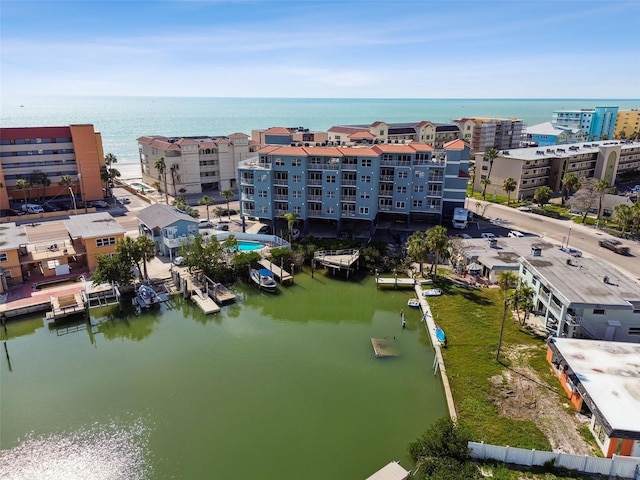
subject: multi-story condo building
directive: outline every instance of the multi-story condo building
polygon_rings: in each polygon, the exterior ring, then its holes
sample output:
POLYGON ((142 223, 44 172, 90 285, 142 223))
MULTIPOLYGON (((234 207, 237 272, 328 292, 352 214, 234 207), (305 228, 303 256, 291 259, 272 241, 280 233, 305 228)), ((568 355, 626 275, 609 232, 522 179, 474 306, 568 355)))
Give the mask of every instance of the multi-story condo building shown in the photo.
POLYGON ((572 128, 578 128, 585 132, 587 141, 594 141, 605 140, 614 138, 614 130, 618 111, 618 107, 596 107, 592 109, 568 110, 554 111, 552 115, 552 123, 561 126, 572 128))
POLYGON ((532 255, 519 257, 520 268, 519 275, 520 281, 532 288, 534 310, 543 320, 545 326, 553 336, 640 343, 640 284, 598 258, 570 257, 556 249, 548 250, 532 249, 532 255))
POLYGON ((95 131, 93 124, 45 127, 0 128, 0 183, 4 186, 0 190, 0 209, 8 209, 21 203, 36 202, 44 203, 49 197, 70 196, 70 188, 76 197, 85 201, 102 200, 105 196, 107 186, 104 182, 105 165, 101 134, 95 131), (69 183, 62 181, 69 179, 69 183), (22 179, 27 182, 18 182, 22 179))
POLYGON ((516 148, 520 148, 526 140, 526 131, 524 122, 519 119, 504 119, 492 118, 473 117, 469 118, 461 118, 454 121, 462 133, 462 139, 470 144, 472 152, 483 152, 493 148, 501 150, 516 148))
POLYGON ((160 190, 165 188, 165 174, 168 193, 174 196, 184 193, 189 194, 200 193, 204 190, 237 190, 236 172, 239 162, 255 154, 259 145, 250 141, 248 135, 240 132, 227 136, 210 137, 206 136, 182 137, 147 136, 138 138, 142 180, 149 185, 159 185, 160 190), (165 172, 160 172, 156 166, 156 161, 161 158, 165 161, 165 172))
POLYGON ((537 125, 527 127, 526 132, 527 140, 530 145, 534 145, 539 147, 583 142, 587 139, 583 131, 578 128, 563 127, 549 122, 545 122, 537 125))
MULTIPOLYGON (((512 198, 532 198, 538 187, 547 186, 554 191, 560 191, 562 184, 562 179, 566 173, 574 172, 580 177, 602 179, 613 185, 619 178, 621 174, 640 168, 640 141, 617 141, 613 140, 570 145, 563 147, 531 147, 499 152, 499 156, 494 159, 487 193, 507 196, 502 187, 505 178, 514 178, 517 183, 517 189, 511 193, 512 198)), ((481 182, 489 174, 489 161, 481 154, 476 154, 475 161, 474 190, 482 190, 483 186, 481 182)))
POLYGON ((277 219, 287 213, 295 213, 305 234, 315 222, 333 224, 340 234, 347 229, 373 232, 378 221, 384 219, 408 222, 412 220, 424 220, 441 221, 443 216, 450 216, 454 208, 464 205, 468 176, 469 146, 459 139, 447 144, 440 150, 416 142, 408 144, 382 144, 355 147, 307 147, 271 146, 261 149, 256 156, 240 162, 238 173, 240 181, 240 214, 244 217, 255 217, 274 226, 277 219))
POLYGON ((433 146, 437 149, 441 149, 445 143, 461 138, 460 130, 457 125, 453 124, 436 123, 428 121, 422 121, 415 123, 408 122, 404 123, 389 123, 377 121, 369 125, 338 125, 331 127, 328 131, 328 139, 329 145, 345 145, 391 143, 407 144, 413 141, 433 146))
POLYGON ((626 111, 618 111, 614 131, 614 138, 619 139, 632 138, 633 135, 636 139, 640 134, 640 109, 634 109, 626 111))
POLYGON ((272 127, 268 129, 252 130, 252 141, 262 146, 269 145, 281 145, 304 144, 312 144, 326 142, 328 139, 328 134, 324 132, 311 131, 303 127, 286 128, 284 127, 272 127))

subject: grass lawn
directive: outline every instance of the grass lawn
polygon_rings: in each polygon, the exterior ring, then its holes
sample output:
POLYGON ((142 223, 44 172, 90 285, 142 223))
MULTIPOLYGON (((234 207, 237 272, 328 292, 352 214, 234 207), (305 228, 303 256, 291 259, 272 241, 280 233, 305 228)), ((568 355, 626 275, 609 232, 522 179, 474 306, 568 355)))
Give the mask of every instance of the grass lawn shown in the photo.
MULTIPOLYGON (((503 293, 498 288, 472 289, 457 286, 448 280, 440 279, 436 286, 443 290, 443 296, 428 299, 436 322, 445 330, 447 338, 447 348, 442 351, 459 419, 471 427, 473 440, 494 444, 541 450, 551 450, 550 443, 534 422, 518 420, 501 416, 490 395, 492 387, 490 377, 501 374, 505 367, 496 362, 496 354, 503 313, 503 293)), ((504 333, 502 352, 514 345, 524 345, 537 346, 531 365, 546 375, 548 370, 545 359, 546 347, 541 339, 533 335, 512 319, 509 311, 504 333)))

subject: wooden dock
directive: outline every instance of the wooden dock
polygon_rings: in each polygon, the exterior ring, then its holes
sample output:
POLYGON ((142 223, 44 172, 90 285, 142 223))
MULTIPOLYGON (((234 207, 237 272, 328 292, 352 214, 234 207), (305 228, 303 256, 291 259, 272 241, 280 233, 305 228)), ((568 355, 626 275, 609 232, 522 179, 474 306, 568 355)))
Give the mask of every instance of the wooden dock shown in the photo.
POLYGON ((274 275, 276 279, 282 283, 288 282, 293 280, 293 276, 288 272, 276 265, 269 261, 265 259, 261 259, 258 263, 265 268, 270 270, 274 275))
POLYGON ((192 301, 206 314, 216 313, 220 312, 221 308, 213 299, 208 296, 202 297, 199 293, 191 296, 192 301))
POLYGON ((395 340, 390 339, 386 338, 371 338, 371 341, 375 356, 379 358, 398 356, 399 352, 395 340))
POLYGON ((385 277, 376 277, 376 287, 378 288, 381 286, 393 286, 394 289, 401 288, 411 288, 416 285, 416 281, 411 278, 385 277))
POLYGON ((215 282, 204 274, 203 277, 208 295, 213 298, 216 303, 221 304, 229 303, 235 301, 236 295, 225 286, 221 283, 215 282))
POLYGON ((82 294, 80 292, 73 294, 63 295, 55 297, 51 297, 50 300, 52 310, 45 315, 47 320, 57 320, 75 314, 85 312, 87 307, 82 298, 82 294))
POLYGON ((329 268, 336 268, 352 270, 354 265, 359 259, 360 253, 359 249, 348 249, 344 250, 331 250, 319 251, 314 253, 314 261, 318 262, 322 265, 329 268))

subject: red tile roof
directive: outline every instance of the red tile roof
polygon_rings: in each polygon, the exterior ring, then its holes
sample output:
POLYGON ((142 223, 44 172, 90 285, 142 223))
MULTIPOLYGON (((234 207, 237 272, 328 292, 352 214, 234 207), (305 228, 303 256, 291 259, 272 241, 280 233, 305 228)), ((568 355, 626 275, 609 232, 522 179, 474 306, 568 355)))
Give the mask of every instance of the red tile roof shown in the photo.
POLYGON ((373 139, 377 137, 368 131, 359 131, 348 136, 351 140, 366 139, 373 139))
POLYGON ((271 127, 269 128, 263 132, 264 134, 281 135, 290 135, 291 133, 287 128, 283 127, 271 127))
POLYGON ((463 141, 464 140, 457 139, 444 144, 443 148, 453 150, 461 150, 469 146, 468 145, 468 144, 463 141))

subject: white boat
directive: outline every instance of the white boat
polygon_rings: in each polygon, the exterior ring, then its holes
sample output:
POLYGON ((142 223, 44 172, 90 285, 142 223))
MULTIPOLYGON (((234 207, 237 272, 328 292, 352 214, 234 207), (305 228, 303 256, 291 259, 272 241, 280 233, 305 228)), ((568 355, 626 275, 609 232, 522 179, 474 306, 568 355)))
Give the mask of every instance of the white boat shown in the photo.
POLYGON ((252 280, 259 288, 270 292, 274 292, 277 286, 277 282, 275 281, 273 273, 269 270, 264 268, 262 269, 251 269, 250 276, 252 280))
POLYGON ((159 296, 151 286, 145 285, 140 285, 137 290, 135 300, 138 305, 142 308, 148 308, 156 304, 160 303, 161 300, 159 296))
POLYGON ((439 296, 443 293, 442 292, 440 289, 434 288, 436 289, 431 289, 423 290, 422 292, 422 296, 425 297, 435 296, 439 296))
POLYGON ((407 305, 410 307, 416 308, 420 307, 420 303, 418 299, 416 298, 412 298, 408 300, 407 305))

